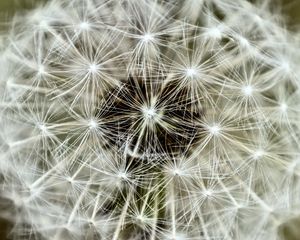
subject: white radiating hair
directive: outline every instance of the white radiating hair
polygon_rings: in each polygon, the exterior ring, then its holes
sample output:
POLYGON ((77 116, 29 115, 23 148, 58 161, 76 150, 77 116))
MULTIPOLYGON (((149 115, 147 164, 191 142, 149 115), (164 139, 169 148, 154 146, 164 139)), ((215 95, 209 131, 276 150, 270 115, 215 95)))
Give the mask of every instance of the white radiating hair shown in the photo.
POLYGON ((51 0, 26 14, 14 16, 8 33, 1 36, 0 70, 0 148, 1 198, 9 204, 3 216, 15 223, 10 236, 14 239, 80 240, 84 239, 119 240, 218 240, 255 240, 278 239, 278 230, 283 223, 300 214, 300 65, 299 37, 285 28, 279 11, 267 1, 219 0, 51 0))

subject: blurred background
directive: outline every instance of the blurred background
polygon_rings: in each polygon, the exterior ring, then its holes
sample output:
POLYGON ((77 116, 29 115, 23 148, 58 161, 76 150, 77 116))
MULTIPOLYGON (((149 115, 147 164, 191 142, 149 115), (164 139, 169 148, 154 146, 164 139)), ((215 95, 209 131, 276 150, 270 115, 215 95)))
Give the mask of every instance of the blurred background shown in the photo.
MULTIPOLYGON (((28 10, 32 8, 37 4, 43 2, 47 2, 47 0, 0 0, 0 31, 4 31, 6 29, 9 19, 13 16, 15 12, 24 10, 28 10)), ((287 27, 292 31, 300 27, 300 0, 281 0, 282 6, 281 6, 283 14, 286 18, 287 22, 287 27)), ((279 229, 279 235, 282 240, 300 240, 300 215, 299 218, 294 218, 283 224, 281 226, 279 229)), ((0 240, 10 240, 6 237, 13 225, 7 221, 0 216, 0 240)), ((0 196, 0 213, 5 211, 8 205, 0 196)), ((269 2, 273 2, 278 5, 277 0, 269 0, 269 2)), ((265 239, 268 240, 274 240, 272 239, 265 239)), ((177 0, 180 1, 185 1, 183 0, 177 0)))

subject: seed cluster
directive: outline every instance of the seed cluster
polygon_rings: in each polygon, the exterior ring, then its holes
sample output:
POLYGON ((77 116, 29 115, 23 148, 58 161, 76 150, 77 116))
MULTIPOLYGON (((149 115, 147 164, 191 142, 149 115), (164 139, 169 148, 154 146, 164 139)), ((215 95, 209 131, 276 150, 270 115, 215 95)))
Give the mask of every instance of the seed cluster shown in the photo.
POLYGON ((0 170, 1 198, 8 202, 7 212, 3 215, 14 223, 12 239, 91 240, 192 240, 254 240, 276 239, 281 225, 291 218, 300 214, 300 69, 299 36, 286 30, 279 13, 263 0, 254 3, 244 0, 171 0, 51 0, 24 15, 14 16, 9 33, 1 36, 4 48, 0 51, 0 170))

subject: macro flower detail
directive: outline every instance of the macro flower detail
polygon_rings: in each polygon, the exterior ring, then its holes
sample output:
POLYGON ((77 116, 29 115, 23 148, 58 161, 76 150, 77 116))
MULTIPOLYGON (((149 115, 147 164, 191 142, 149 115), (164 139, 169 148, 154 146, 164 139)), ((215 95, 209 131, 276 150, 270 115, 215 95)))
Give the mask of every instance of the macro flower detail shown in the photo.
POLYGON ((282 225, 300 215, 300 144, 300 71, 299 34, 288 31, 279 12, 268 1, 224 0, 181 1, 149 0, 51 0, 24 14, 14 16, 7 33, 1 35, 0 75, 0 196, 7 206, 1 215, 14 224, 9 237, 13 239, 90 240, 167 240, 254 240, 279 239, 279 231, 282 225))

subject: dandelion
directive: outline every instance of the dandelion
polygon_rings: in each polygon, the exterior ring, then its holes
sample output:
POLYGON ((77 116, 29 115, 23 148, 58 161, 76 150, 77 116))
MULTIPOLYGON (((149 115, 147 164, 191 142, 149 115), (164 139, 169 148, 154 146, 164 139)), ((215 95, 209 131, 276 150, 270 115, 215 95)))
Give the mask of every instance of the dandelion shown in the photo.
POLYGON ((10 203, 2 216, 15 224, 11 232, 11 239, 79 239, 148 240, 277 239, 282 225, 299 216, 300 118, 299 37, 285 28, 283 18, 268 1, 191 0, 177 1, 135 0, 71 0, 51 0, 27 13, 15 16, 11 22, 9 32, 1 34, 0 68, 2 73, 0 77, 0 186, 1 198, 10 203))

